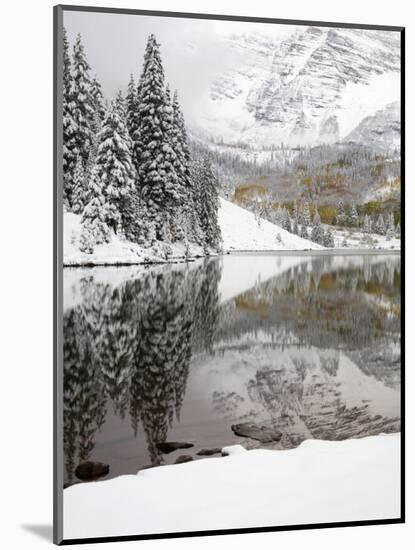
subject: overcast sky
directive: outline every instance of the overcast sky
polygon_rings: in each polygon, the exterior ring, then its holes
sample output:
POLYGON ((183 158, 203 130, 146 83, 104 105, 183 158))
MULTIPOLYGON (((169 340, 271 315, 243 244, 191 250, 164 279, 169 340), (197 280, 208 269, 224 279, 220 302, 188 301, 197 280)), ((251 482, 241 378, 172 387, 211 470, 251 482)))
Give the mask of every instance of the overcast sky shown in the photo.
POLYGON ((285 36, 295 31, 296 27, 271 24, 260 24, 247 22, 217 21, 143 16, 137 15, 96 13, 64 11, 64 23, 72 47, 77 33, 81 33, 92 74, 96 74, 101 83, 105 97, 113 97, 119 89, 125 90, 132 72, 136 80, 141 71, 146 39, 150 33, 154 33, 161 45, 161 53, 167 80, 172 89, 177 88, 184 111, 190 111, 200 95, 206 92, 214 74, 232 64, 234 53, 228 48, 224 48, 219 44, 225 35, 234 33, 251 32, 268 37, 276 37, 285 36))

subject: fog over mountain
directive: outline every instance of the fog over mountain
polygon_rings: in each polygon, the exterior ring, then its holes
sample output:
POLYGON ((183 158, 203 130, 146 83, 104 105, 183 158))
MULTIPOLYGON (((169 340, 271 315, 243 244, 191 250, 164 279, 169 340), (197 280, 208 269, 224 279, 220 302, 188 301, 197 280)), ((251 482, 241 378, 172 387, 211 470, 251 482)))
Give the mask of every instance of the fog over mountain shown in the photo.
POLYGON ((278 145, 282 142, 290 146, 349 141, 358 142, 369 139, 370 144, 387 148, 399 146, 400 50, 399 33, 391 32, 284 25, 230 22, 109 14, 65 12, 65 23, 71 43, 77 32, 81 33, 92 68, 102 83, 105 95, 111 98, 119 89, 126 90, 126 75, 132 73, 138 78, 146 37, 153 32, 161 44, 161 51, 170 85, 178 90, 188 124, 193 132, 205 140, 222 140, 228 143, 246 143, 255 147, 278 145))

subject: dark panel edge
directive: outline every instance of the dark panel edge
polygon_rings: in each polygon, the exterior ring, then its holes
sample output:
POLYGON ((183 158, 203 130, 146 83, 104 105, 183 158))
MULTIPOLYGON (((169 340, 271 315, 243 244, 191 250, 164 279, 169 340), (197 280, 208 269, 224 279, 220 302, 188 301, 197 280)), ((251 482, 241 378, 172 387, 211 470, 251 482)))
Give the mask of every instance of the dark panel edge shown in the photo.
POLYGON ((62 286, 63 273, 62 250, 62 220, 63 216, 62 205, 62 146, 63 131, 62 126, 62 77, 63 65, 62 61, 63 51, 62 45, 63 11, 60 6, 54 6, 53 11, 53 343, 54 347, 53 354, 53 540, 54 544, 61 544, 63 537, 63 492, 62 413, 63 402, 62 379, 62 286))
POLYGON ((183 12, 165 11, 145 10, 122 8, 117 8, 90 6, 84 6, 59 4, 60 8, 65 11, 73 11, 103 13, 147 16, 168 17, 194 19, 220 20, 227 21, 252 22, 260 23, 279 24, 307 26, 306 25, 324 27, 347 28, 367 30, 379 30, 401 32, 404 27, 398 26, 376 25, 336 22, 329 22, 310 20, 285 19, 258 17, 229 15, 183 12))
POLYGON ((405 213, 406 215, 405 200, 406 182, 405 178, 406 174, 406 150, 405 106, 406 90, 405 92, 406 74, 405 61, 406 61, 405 38, 405 27, 401 31, 401 264, 401 364, 401 515, 403 519, 405 518, 406 502, 406 492, 405 488, 406 472, 405 470, 406 466, 405 454, 406 446, 406 421, 405 417, 406 409, 406 376, 405 353, 405 327, 406 323, 405 308, 405 268, 406 246, 405 213))

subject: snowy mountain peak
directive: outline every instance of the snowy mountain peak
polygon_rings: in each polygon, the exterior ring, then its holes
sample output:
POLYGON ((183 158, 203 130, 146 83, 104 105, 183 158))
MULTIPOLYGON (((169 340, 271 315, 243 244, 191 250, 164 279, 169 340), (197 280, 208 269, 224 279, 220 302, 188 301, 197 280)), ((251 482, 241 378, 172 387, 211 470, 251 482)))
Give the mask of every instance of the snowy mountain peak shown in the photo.
POLYGON ((297 27, 290 35, 272 37, 255 34, 233 34, 223 38, 227 48, 233 52, 232 65, 219 72, 211 83, 209 96, 203 107, 204 118, 198 121, 199 130, 215 138, 220 137, 229 142, 242 141, 257 145, 274 145, 284 142, 290 145, 328 143, 342 139, 351 131, 350 120, 357 126, 365 116, 370 115, 387 104, 399 100, 400 42, 399 34, 392 32, 310 27, 297 27))
POLYGON ((393 147, 400 148, 401 135, 400 116, 400 102, 393 102, 378 110, 372 115, 365 117, 353 131, 346 137, 346 141, 354 143, 364 143, 370 146, 380 149, 386 149, 393 147))

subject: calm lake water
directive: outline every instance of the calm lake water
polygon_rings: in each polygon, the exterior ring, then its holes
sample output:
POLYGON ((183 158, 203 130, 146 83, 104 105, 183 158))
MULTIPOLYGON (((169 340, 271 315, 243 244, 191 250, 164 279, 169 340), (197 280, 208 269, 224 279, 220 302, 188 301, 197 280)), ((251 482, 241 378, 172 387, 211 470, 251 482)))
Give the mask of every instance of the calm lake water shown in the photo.
POLYGON ((198 451, 239 443, 248 448, 292 448, 309 438, 335 440, 400 431, 400 255, 315 256, 247 255, 226 256, 184 264, 143 267, 64 268, 64 426, 65 484, 80 482, 74 473, 78 464, 88 460, 109 464, 109 478, 151 466, 174 463, 180 457, 199 459, 198 451), (234 434, 232 424, 249 423, 281 433, 280 440, 267 443, 234 434), (166 454, 162 452, 162 442, 185 442, 194 446, 166 454))

